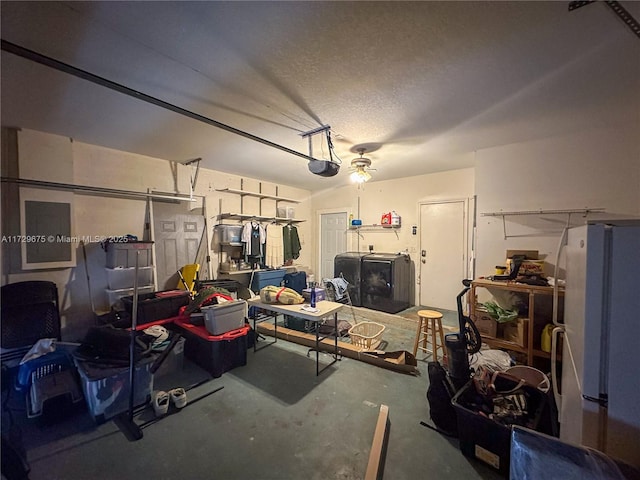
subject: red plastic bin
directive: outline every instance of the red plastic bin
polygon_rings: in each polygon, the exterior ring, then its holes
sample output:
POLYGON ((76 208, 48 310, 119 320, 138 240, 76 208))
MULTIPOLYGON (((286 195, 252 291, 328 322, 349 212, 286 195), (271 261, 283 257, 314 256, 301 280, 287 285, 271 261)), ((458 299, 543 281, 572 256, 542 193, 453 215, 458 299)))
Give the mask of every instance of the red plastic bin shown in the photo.
POLYGON ((247 361, 248 335, 250 327, 246 326, 218 335, 211 335, 204 326, 193 325, 187 320, 180 319, 173 321, 179 332, 186 338, 184 352, 186 357, 208 372, 215 378, 219 377, 224 373, 237 367, 246 365, 247 361))

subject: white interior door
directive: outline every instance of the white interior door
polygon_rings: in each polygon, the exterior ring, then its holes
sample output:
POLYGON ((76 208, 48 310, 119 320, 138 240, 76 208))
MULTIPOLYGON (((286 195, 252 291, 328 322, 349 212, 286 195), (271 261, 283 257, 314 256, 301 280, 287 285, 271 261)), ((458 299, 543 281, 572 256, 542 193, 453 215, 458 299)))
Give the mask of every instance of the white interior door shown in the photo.
POLYGON ((465 212, 466 208, 466 200, 437 203, 425 203, 420 206, 420 305, 451 310, 456 310, 455 297, 462 288, 461 282, 466 274, 465 212))
POLYGON ((319 283, 325 278, 334 278, 334 259, 337 254, 345 252, 347 247, 346 244, 347 212, 339 212, 337 213, 320 214, 320 275, 316 279, 319 283))
MULTIPOLYGON (((161 290, 178 288, 179 283, 178 270, 188 264, 199 263, 202 269, 206 267, 203 263, 206 258, 206 238, 204 230, 205 221, 201 212, 187 210, 185 206, 159 202, 154 202, 153 208, 154 222, 154 241, 156 253, 156 264, 157 286, 161 290)), ((201 274, 199 278, 204 278, 201 274)))

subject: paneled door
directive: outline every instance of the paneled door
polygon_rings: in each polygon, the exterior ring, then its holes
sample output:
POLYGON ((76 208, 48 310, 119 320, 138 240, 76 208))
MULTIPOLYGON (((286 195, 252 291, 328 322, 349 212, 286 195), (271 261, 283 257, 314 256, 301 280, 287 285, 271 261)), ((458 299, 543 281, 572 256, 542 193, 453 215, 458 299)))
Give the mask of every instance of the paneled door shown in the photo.
POLYGON ((462 288, 462 281, 466 274, 466 257, 465 224, 466 200, 456 201, 420 204, 420 250, 419 254, 420 284, 420 305, 451 310, 456 310, 455 297, 462 288))
POLYGON ((177 271, 186 264, 200 263, 202 272, 206 266, 202 264, 206 256, 206 238, 204 230, 205 221, 203 216, 197 211, 193 212, 186 210, 181 211, 185 207, 154 201, 153 210, 154 222, 154 242, 156 254, 156 266, 157 284, 159 290, 174 289, 179 285, 177 271))
POLYGON ((320 214, 320 276, 315 278, 317 282, 321 282, 325 278, 334 278, 334 257, 338 254, 346 251, 347 212, 339 212, 337 213, 320 214))

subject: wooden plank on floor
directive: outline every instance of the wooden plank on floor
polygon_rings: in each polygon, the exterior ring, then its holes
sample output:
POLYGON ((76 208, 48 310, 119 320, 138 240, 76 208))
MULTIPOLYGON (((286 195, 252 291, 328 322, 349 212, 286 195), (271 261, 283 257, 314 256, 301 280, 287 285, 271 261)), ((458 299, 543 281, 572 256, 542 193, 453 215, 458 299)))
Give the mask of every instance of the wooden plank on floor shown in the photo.
POLYGON ((383 475, 384 459, 386 452, 386 446, 388 438, 389 418, 389 410, 387 405, 381 404, 380 410, 375 430, 367 468, 365 476, 365 480, 381 480, 383 475))

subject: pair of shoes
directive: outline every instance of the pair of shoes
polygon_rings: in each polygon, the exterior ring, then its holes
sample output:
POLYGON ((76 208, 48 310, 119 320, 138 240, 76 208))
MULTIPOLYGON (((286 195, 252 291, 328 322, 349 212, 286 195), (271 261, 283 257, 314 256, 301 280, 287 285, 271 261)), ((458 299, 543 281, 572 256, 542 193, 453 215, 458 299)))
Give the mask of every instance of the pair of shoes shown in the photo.
POLYGON ((170 403, 173 403, 177 409, 181 409, 185 407, 187 403, 187 396, 184 388, 175 388, 168 392, 162 391, 157 391, 153 393, 152 403, 155 415, 160 417, 168 413, 170 403))
POLYGON ((167 414, 169 406, 169 394, 164 391, 157 391, 153 393, 152 403, 155 415, 159 417, 167 414))
POLYGON ((169 392, 170 397, 172 402, 176 408, 180 409, 186 406, 187 402, 187 397, 186 392, 183 388, 179 387, 171 390, 169 392))

